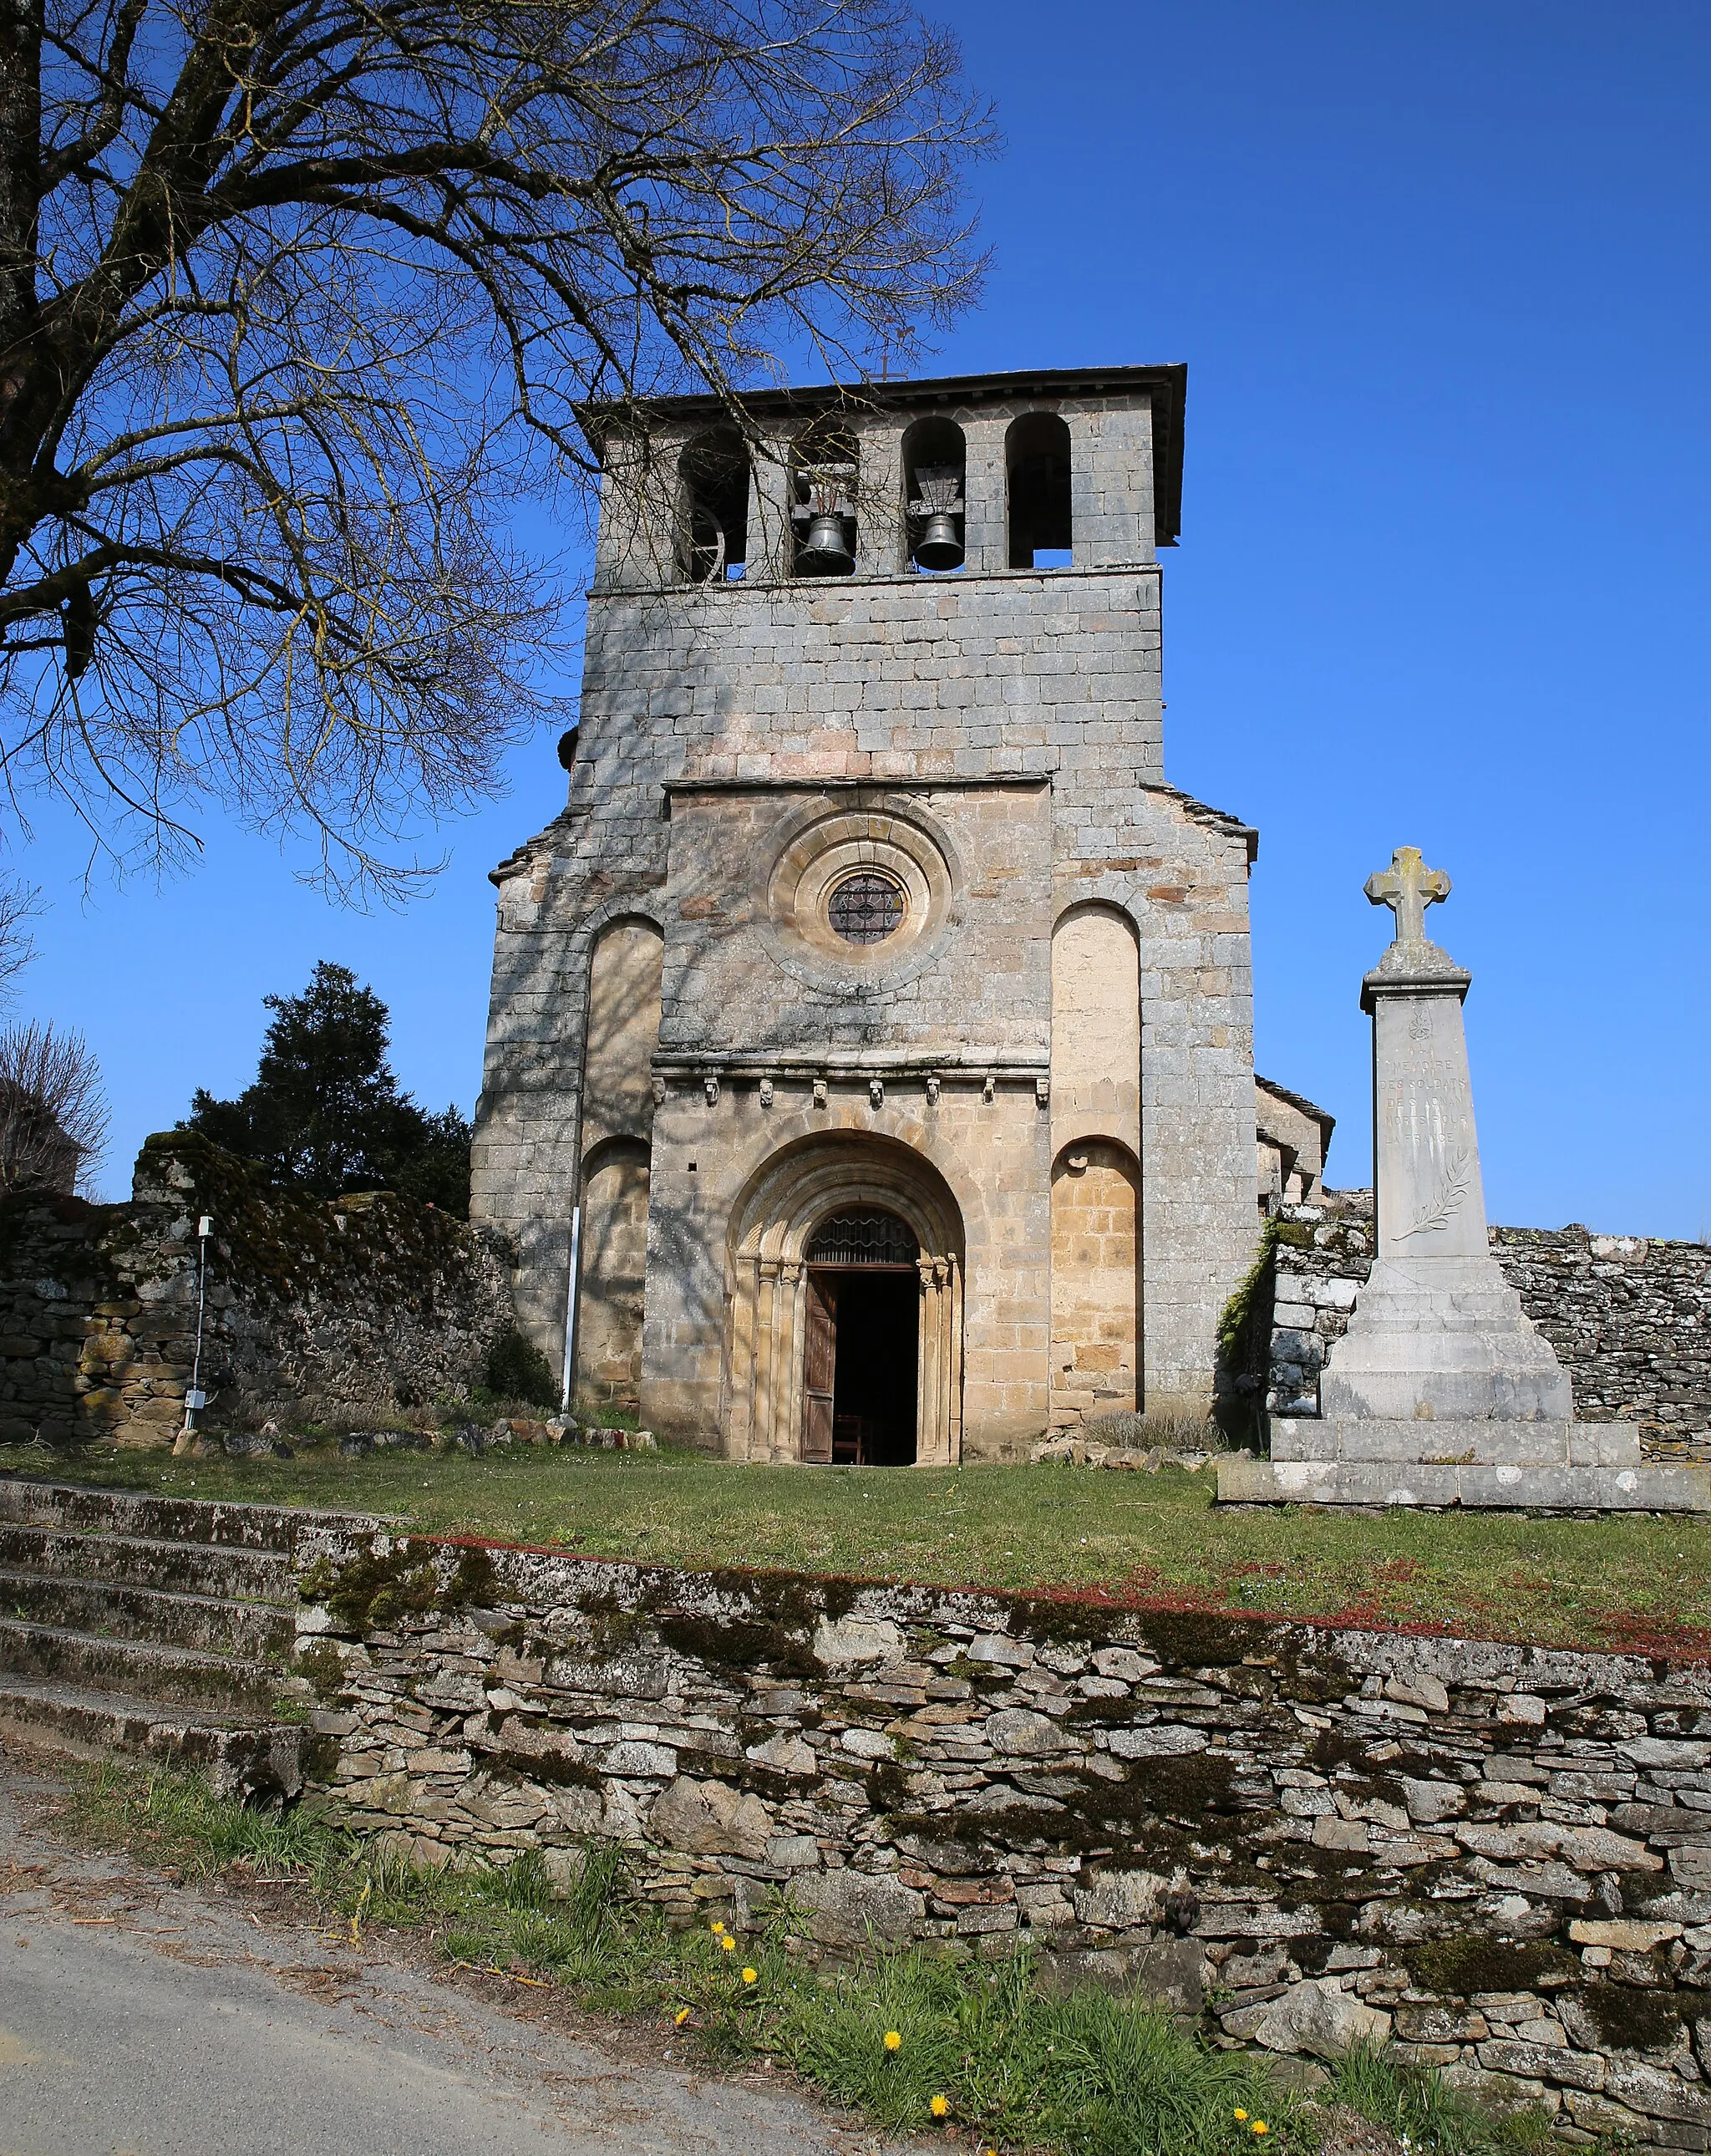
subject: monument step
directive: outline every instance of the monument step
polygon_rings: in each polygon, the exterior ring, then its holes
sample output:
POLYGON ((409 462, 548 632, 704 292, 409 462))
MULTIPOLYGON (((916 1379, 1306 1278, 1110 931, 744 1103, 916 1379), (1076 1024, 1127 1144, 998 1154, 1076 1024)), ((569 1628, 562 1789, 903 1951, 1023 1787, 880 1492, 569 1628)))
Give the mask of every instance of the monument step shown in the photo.
POLYGON ((1301 1503, 1315 1505, 1584 1512, 1632 1511, 1654 1512, 1711 1512, 1711 1469, 1646 1465, 1637 1467, 1535 1464, 1450 1465, 1406 1461, 1236 1460, 1218 1463, 1217 1502, 1223 1504, 1301 1503))
POLYGON ((76 1756, 101 1758, 117 1751, 144 1758, 151 1765, 198 1771, 206 1776, 217 1794, 268 1803, 289 1800, 301 1793, 309 1731, 300 1725, 256 1717, 213 1715, 168 1706, 121 1692, 86 1689, 58 1681, 0 1671, 0 1727, 76 1756))
POLYGON ((1638 1468, 1642 1463, 1638 1428, 1636 1424, 1582 1423, 1554 1419, 1381 1419, 1328 1415, 1322 1418, 1273 1418, 1270 1457, 1273 1463, 1407 1463, 1434 1466, 1523 1466, 1612 1469, 1638 1468))

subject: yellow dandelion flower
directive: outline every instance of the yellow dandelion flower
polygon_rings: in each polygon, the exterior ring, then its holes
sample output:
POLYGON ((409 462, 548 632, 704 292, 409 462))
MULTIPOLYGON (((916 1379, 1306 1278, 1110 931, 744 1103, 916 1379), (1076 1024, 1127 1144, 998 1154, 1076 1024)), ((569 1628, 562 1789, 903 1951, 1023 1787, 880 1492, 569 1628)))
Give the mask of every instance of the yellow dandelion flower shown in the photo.
POLYGON ((894 2030, 885 2032, 883 2041, 887 2051, 894 2052, 900 2048, 902 2039, 899 2032, 894 2030))
POLYGON ((930 2107, 932 2116, 935 2118, 943 2118, 947 2115, 950 2108, 948 2099, 942 2095, 935 2095, 931 2099, 930 2107))
POLYGON ((721 1919, 713 1919, 710 1928, 712 1933, 715 1938, 723 1934, 725 1928, 721 1919))
POLYGON ((1257 2136, 1263 2136, 1269 2131, 1266 2122, 1260 2120, 1253 2123, 1252 2130, 1257 2136))
POLYGON ((728 1952, 735 1952, 736 1948, 736 1942, 733 1936, 724 1933, 720 1938, 720 1943, 722 1949, 728 1952))
POLYGON ((751 1985, 757 1981, 758 1971, 751 1967, 745 1967, 741 1973, 742 1980, 745 1985, 751 1985))
POLYGON ((1246 2110, 1241 2107, 1236 2107, 1233 2113, 1233 2117, 1237 2122, 1244 2123, 1248 2119, 1248 2114, 1246 2110))
POLYGON ((674 2017, 674 2025, 681 2027, 690 2016, 693 2009, 686 2005, 679 2009, 674 2017))

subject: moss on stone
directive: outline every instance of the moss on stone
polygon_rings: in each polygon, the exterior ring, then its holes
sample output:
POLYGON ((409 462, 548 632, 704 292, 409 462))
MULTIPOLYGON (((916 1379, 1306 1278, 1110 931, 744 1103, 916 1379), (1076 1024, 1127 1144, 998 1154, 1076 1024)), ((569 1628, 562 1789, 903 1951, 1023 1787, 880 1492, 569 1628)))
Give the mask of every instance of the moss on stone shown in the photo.
POLYGON ((1545 1943, 1516 1943, 1466 1933, 1404 1948, 1401 1957, 1421 1984, 1441 1994, 1465 1997, 1481 1992, 1523 1992, 1533 1989, 1545 1975, 1578 1975, 1579 1962, 1562 1948, 1545 1943))

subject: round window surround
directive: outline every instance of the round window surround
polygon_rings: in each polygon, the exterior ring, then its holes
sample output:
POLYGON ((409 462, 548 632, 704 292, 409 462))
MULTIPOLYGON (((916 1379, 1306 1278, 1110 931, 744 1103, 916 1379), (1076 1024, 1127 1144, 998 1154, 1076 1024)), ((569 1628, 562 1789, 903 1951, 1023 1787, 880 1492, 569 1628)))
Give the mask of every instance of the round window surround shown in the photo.
POLYGON ((823 802, 797 817, 766 881, 765 904, 759 911, 771 953, 787 971, 809 984, 838 994, 859 995, 890 988, 928 963, 953 917, 954 897, 961 879, 949 841, 920 817, 883 810, 832 808, 823 802), (888 886, 894 896, 889 906, 883 895, 888 886), (853 925, 863 930, 855 938, 847 932, 853 925))

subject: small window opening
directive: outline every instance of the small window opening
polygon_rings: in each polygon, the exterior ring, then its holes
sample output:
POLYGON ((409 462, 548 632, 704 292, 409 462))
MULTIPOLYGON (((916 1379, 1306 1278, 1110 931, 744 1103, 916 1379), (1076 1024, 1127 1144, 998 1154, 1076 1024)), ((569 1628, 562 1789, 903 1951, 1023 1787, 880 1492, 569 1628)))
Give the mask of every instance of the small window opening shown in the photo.
POLYGON ((827 915, 833 931, 846 942, 858 945, 873 945, 888 939, 902 924, 905 908, 903 890, 892 878, 879 871, 864 870, 846 876, 834 886, 827 902, 827 915))
POLYGON ((857 535, 858 449, 853 436, 843 429, 822 426, 812 429, 797 442, 793 464, 794 571, 800 577, 824 578, 853 575, 857 535))
POLYGON ((1068 567, 1073 561, 1070 441, 1067 424, 1055 413, 1035 413, 1022 415, 1012 424, 1007 437, 1007 469, 1008 485, 1009 566, 1013 568, 1068 567))
POLYGON ((740 580, 745 574, 750 465, 745 446, 734 429, 701 437, 685 449, 680 459, 679 569, 691 583, 720 583, 740 580))
POLYGON ((912 568, 930 573, 954 571, 964 566, 966 449, 962 429, 952 421, 929 418, 911 427, 904 439, 904 453, 909 559, 912 568))

